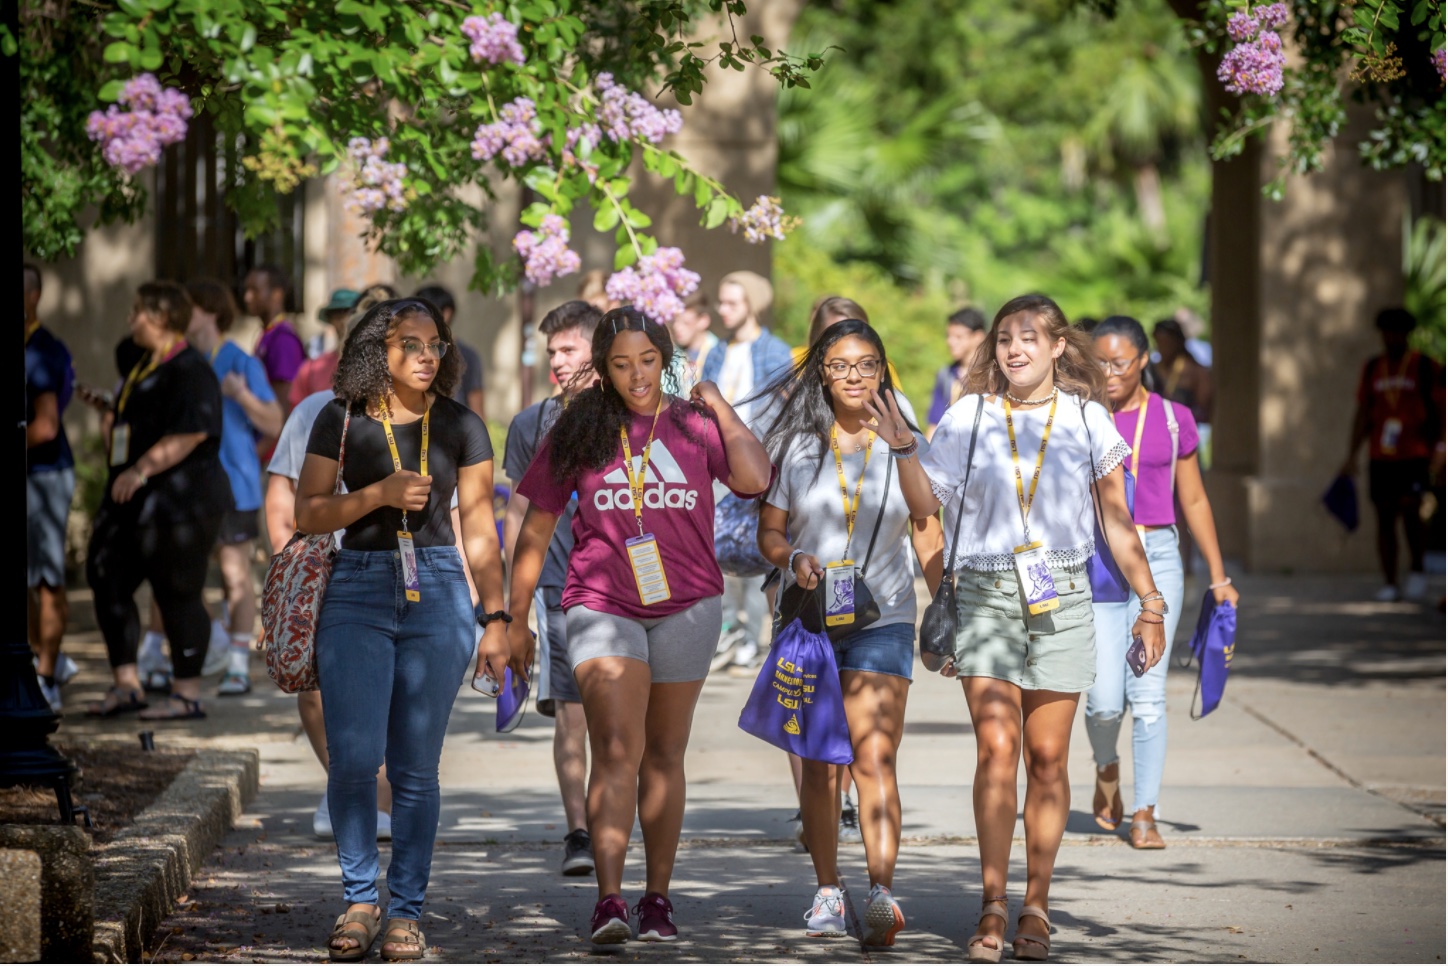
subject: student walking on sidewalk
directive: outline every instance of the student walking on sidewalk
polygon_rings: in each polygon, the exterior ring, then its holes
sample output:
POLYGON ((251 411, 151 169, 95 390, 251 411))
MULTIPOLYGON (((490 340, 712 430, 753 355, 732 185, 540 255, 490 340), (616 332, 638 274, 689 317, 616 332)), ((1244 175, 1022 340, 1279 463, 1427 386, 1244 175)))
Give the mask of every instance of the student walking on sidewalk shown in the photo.
POLYGON ((692 402, 670 395, 675 348, 666 329, 630 306, 609 311, 600 322, 591 343, 591 364, 600 384, 577 393, 549 432, 517 490, 530 502, 515 547, 509 598, 515 609, 510 635, 513 674, 526 674, 535 646, 525 622, 556 523, 576 492, 578 504, 563 596, 569 658, 581 694, 593 759, 588 784, 588 825, 593 841, 599 897, 589 929, 593 943, 612 945, 630 940, 629 909, 621 894, 625 853, 636 816, 642 826, 646 856, 646 893, 636 908, 640 941, 671 941, 678 936, 668 895, 685 802, 683 761, 697 700, 720 634, 722 577, 715 558, 713 481, 719 480, 744 499, 761 495, 770 483, 770 465, 763 447, 710 381, 693 387, 692 402))
MULTIPOLYGON (((916 608, 911 546, 938 584, 940 562, 940 525, 934 515, 913 522, 901 490, 892 483, 890 448, 869 425, 869 394, 892 390, 884 345, 867 323, 849 319, 830 328, 814 343, 791 375, 770 385, 765 395, 787 400, 765 435, 766 450, 782 471, 760 512, 759 543, 762 554, 785 574, 785 587, 817 588, 831 562, 852 561, 856 580, 866 581, 881 613, 876 621, 834 643, 854 758, 850 768, 859 796, 860 821, 870 881, 863 940, 866 946, 891 946, 906 921, 891 891, 901 829, 901 804, 896 778, 896 757, 903 734, 905 709, 913 670, 916 608)), ((835 764, 803 760, 800 801, 805 840, 819 885, 806 919, 809 936, 846 936, 845 897, 839 882, 840 791, 835 764)))
POLYGON ((385 760, 393 791, 393 847, 386 881, 390 895, 382 953, 383 960, 421 959, 426 944, 419 925, 439 818, 438 764, 448 718, 468 661, 476 651, 479 676, 490 666, 499 678, 509 655, 502 606, 501 560, 492 510, 492 450, 483 421, 449 396, 459 375, 448 328, 429 303, 406 299, 384 301, 370 309, 349 334, 336 375, 337 400, 325 406, 314 424, 297 489, 297 525, 304 534, 346 529, 319 616, 315 646, 327 740, 329 805, 347 905, 327 942, 332 960, 362 960, 381 929, 383 910, 378 902, 377 775, 385 760), (485 609, 483 638, 477 640, 465 566, 470 566, 485 609), (456 549, 450 507, 456 489, 467 560, 456 549), (335 492, 339 455, 346 492, 335 492))
MULTIPOLYGON (((1181 619, 1184 591, 1184 572, 1178 545, 1174 499, 1178 497, 1188 526, 1209 568, 1215 600, 1237 605, 1238 595, 1224 571, 1211 508, 1208 502, 1197 457, 1198 431, 1190 408, 1146 390, 1142 380, 1151 360, 1145 330, 1135 318, 1114 315, 1101 322, 1092 335, 1117 430, 1132 443, 1128 464, 1136 481, 1134 518, 1154 579, 1167 604, 1163 631, 1169 648, 1181 619)), ((1133 720, 1133 807, 1130 841, 1139 850, 1165 847, 1154 820, 1165 762, 1167 741, 1166 688, 1168 662, 1164 660, 1138 678, 1126 664, 1126 652, 1132 641, 1131 623, 1142 607, 1134 592, 1123 603, 1093 603, 1096 632, 1096 681, 1086 697, 1086 725, 1097 768, 1092 811, 1098 826, 1114 831, 1124 817, 1117 744, 1126 703, 1130 702, 1133 720)))
POLYGON ((954 654, 946 658, 940 672, 961 678, 976 737, 977 762, 973 791, 984 892, 982 917, 966 948, 969 961, 1000 961, 1007 924, 1007 872, 1017 813, 1017 777, 1022 756, 1027 770, 1025 819, 1027 883, 1013 943, 1017 959, 1044 960, 1049 954, 1048 892, 1069 809, 1068 748, 1077 702, 1095 679, 1095 639, 1087 565, 1094 548, 1093 519, 1100 512, 1114 557, 1143 603, 1131 631, 1143 639, 1149 666, 1164 657, 1164 606, 1127 508, 1121 464, 1129 453, 1104 406, 1104 381, 1086 334, 1072 328, 1055 302, 1043 296, 1021 296, 1002 306, 967 375, 966 394, 943 416, 927 453, 917 459, 915 438, 888 394, 871 402, 879 433, 901 457, 896 469, 913 518, 925 517, 946 507, 944 531, 951 542, 949 566, 959 570, 958 630, 954 654), (956 527, 962 513, 970 525, 956 527))

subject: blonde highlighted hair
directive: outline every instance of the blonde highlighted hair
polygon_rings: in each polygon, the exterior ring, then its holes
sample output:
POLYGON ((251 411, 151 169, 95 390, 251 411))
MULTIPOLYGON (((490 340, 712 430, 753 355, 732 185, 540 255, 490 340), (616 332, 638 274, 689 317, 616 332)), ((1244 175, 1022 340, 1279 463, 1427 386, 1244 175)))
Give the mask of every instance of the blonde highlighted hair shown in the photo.
POLYGON ((996 314, 985 339, 975 354, 965 378, 965 391, 970 394, 1001 395, 1009 389, 1009 381, 996 360, 998 330, 1003 322, 1012 316, 1024 313, 1029 315, 1050 345, 1065 339, 1065 349, 1054 365, 1054 384, 1062 390, 1107 406, 1106 379, 1097 361, 1091 338, 1088 334, 1072 326, 1057 303, 1047 296, 1034 294, 1015 297, 1004 304, 996 314))

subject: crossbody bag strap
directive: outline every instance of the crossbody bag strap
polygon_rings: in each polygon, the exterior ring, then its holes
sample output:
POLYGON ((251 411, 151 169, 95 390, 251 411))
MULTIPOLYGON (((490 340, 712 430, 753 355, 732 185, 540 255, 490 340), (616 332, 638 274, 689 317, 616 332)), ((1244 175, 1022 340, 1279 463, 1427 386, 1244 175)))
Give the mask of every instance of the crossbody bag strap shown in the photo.
POLYGON ((346 437, 350 421, 350 406, 344 406, 344 422, 339 449, 338 463, 333 492, 334 496, 341 492, 345 454, 346 437))
POLYGON ((887 464, 887 473, 880 506, 863 563, 860 572, 862 579, 866 574, 880 528, 886 503, 888 500, 893 474, 894 457, 891 457, 887 464))
POLYGON ((960 529, 972 466, 978 435, 979 426, 984 406, 984 394, 979 397, 979 403, 973 424, 964 477, 961 488, 961 497, 950 549, 942 579, 949 578, 953 579, 955 569, 960 529))

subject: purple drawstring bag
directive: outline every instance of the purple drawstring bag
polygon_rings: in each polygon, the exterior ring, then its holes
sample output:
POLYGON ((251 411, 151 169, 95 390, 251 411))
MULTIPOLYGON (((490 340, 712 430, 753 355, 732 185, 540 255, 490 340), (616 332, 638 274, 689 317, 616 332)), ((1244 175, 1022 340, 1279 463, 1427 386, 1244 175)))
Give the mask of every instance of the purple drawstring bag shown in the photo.
POLYGON ((797 616, 777 634, 739 718, 740 729, 803 759, 843 765, 854 761, 833 644, 826 635, 807 631, 797 616))
MULTIPOLYGON (((1087 569, 1094 603, 1125 603, 1130 597, 1130 587, 1115 560, 1104 532, 1101 515, 1098 511, 1094 519, 1095 535, 1095 548, 1088 562, 1087 569)), ((1134 515, 1136 480, 1129 468, 1124 468, 1124 476, 1126 500, 1129 509, 1134 515)))
POLYGON ((1199 720, 1217 708, 1222 701, 1234 651, 1237 626, 1237 610, 1229 603, 1218 604, 1212 591, 1208 590, 1205 595, 1196 629, 1191 641, 1187 665, 1194 656, 1198 662, 1199 672, 1191 713, 1193 720, 1199 720))
POLYGON ((496 701, 495 729, 499 733, 507 733, 513 731, 523 719, 532 683, 526 679, 521 680, 507 667, 504 676, 504 680, 496 701))
POLYGON ((1339 475, 1322 496, 1322 502, 1330 514, 1340 522, 1350 534, 1355 532, 1359 525, 1359 511, 1356 485, 1352 477, 1339 475))

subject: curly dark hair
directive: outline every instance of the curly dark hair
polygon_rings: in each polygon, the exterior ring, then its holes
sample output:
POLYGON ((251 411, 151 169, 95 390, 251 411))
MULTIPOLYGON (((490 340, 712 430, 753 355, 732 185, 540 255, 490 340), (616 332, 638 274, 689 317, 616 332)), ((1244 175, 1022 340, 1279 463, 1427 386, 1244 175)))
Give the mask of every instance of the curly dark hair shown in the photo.
MULTIPOLYGON (((414 315, 424 315, 436 323, 440 339, 451 346, 453 342, 451 330, 431 303, 418 299, 387 299, 374 305, 353 325, 344 343, 334 378, 334 391, 352 406, 362 405, 383 395, 390 383, 386 341, 404 319, 414 315)), ((455 351, 450 351, 440 360, 431 390, 441 396, 451 396, 460 376, 461 356, 455 351)))
POLYGON ((691 442, 700 443, 698 435, 689 428, 686 417, 691 404, 677 397, 680 387, 673 364, 676 351, 667 329, 631 306, 626 306, 606 312, 592 334, 590 362, 574 376, 573 385, 587 385, 598 374, 603 374, 597 384, 576 393, 549 433, 552 468, 555 480, 561 483, 575 479, 584 470, 603 470, 620 452, 619 431, 630 420, 630 409, 606 376, 608 353, 617 334, 627 331, 642 331, 661 355, 662 392, 666 395, 666 415, 691 442))

